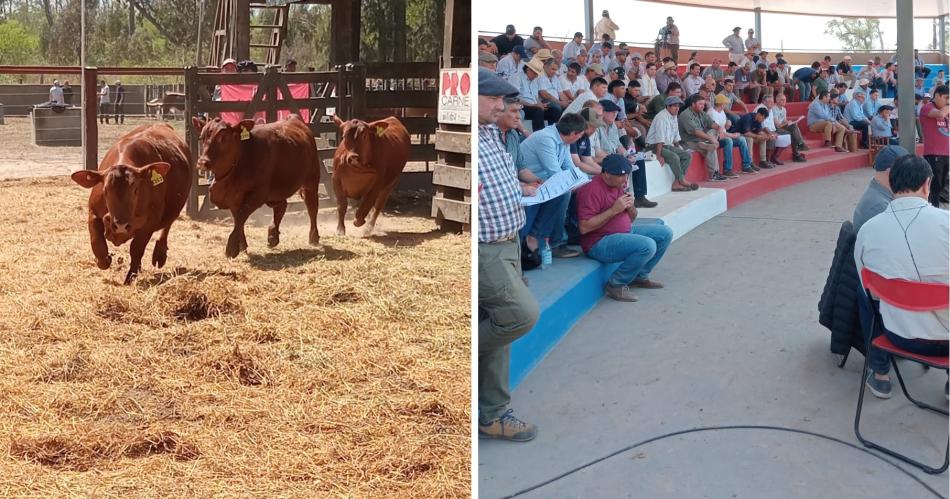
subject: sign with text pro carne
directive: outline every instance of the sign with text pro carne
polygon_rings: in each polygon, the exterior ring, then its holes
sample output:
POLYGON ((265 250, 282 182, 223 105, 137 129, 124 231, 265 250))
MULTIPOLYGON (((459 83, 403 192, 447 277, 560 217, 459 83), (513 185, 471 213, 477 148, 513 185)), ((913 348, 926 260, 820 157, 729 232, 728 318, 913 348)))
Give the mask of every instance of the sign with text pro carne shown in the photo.
POLYGON ((451 69, 442 69, 439 87, 439 100, 437 114, 439 123, 465 125, 471 125, 472 106, 470 93, 471 87, 471 77, 469 68, 453 68, 451 69))

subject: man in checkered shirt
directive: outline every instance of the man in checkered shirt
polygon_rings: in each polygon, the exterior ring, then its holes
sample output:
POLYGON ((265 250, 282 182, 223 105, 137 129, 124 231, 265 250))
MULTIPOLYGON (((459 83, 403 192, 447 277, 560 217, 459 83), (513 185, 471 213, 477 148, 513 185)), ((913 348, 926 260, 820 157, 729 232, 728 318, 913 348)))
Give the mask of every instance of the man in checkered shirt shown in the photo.
POLYGON ((479 180, 478 239, 478 380, 479 436, 486 438, 495 438, 521 442, 533 439, 537 433, 536 426, 515 418, 508 407, 510 396, 508 385, 511 343, 530 331, 539 318, 539 305, 523 281, 521 275, 519 231, 526 221, 520 200, 523 194, 533 194, 522 189, 513 160, 500 140, 500 130, 494 123, 504 109, 503 97, 517 95, 517 89, 489 70, 479 67, 478 125, 478 174, 479 180))

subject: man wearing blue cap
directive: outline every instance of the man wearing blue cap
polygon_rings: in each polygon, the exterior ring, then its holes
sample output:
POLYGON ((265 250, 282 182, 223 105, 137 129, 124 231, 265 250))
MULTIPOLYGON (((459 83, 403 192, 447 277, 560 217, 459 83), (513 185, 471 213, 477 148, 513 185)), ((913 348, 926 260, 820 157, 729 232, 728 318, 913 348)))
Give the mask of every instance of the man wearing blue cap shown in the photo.
POLYGON ((875 172, 866 190, 862 195, 855 208, 852 221, 855 233, 869 219, 884 211, 886 207, 893 199, 893 194, 891 190, 888 177, 891 167, 898 158, 910 154, 905 148, 898 145, 890 145, 880 150, 875 158, 873 167, 875 172))
POLYGON ((520 202, 523 193, 512 158, 506 151, 495 122, 504 109, 503 98, 517 96, 517 89, 489 70, 479 67, 478 106, 478 175, 479 181, 478 242, 478 401, 480 437, 520 441, 529 441, 537 435, 537 428, 514 417, 508 407, 510 396, 508 385, 511 343, 530 331, 539 318, 539 305, 521 278, 518 232, 525 223, 525 214, 520 202))
POLYGON ((578 216, 582 249, 589 257, 604 263, 621 263, 620 267, 611 275, 606 285, 605 294, 612 299, 627 302, 638 301, 629 288, 657 289, 664 287, 660 283, 649 279, 649 274, 663 256, 673 238, 673 231, 661 222, 657 224, 632 225, 638 213, 633 198, 626 190, 627 178, 633 167, 623 155, 610 154, 602 162, 602 173, 577 191, 578 216))
POLYGON ((512 80, 521 76, 524 64, 528 57, 526 50, 522 45, 517 45, 506 55, 499 60, 496 67, 496 73, 509 82, 514 83, 512 80))

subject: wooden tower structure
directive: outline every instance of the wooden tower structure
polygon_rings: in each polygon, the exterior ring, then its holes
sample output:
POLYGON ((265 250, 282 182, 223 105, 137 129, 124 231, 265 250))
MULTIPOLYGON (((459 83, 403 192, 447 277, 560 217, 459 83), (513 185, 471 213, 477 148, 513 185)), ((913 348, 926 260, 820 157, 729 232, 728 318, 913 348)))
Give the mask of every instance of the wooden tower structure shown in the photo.
POLYGON ((331 23, 333 27, 331 38, 331 66, 359 61, 359 45, 361 5, 359 0, 218 0, 207 63, 210 66, 219 67, 225 59, 232 58, 239 60, 252 59, 251 49, 264 49, 264 56, 255 61, 269 65, 281 64, 281 49, 286 38, 291 4, 323 4, 331 6, 331 23), (260 24, 251 24, 252 10, 264 10, 273 12, 269 22, 260 24), (269 34, 265 44, 251 44, 251 33, 255 30, 263 30, 269 34))

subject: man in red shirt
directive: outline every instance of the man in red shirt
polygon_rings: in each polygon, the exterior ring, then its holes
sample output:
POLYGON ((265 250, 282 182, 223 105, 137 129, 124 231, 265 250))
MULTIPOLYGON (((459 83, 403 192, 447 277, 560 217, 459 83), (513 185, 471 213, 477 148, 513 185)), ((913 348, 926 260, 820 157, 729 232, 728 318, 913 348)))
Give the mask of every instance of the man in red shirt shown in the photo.
POLYGON ((661 283, 649 280, 649 274, 663 256, 673 238, 672 230, 661 223, 632 226, 637 214, 633 197, 626 189, 628 176, 633 168, 624 156, 610 153, 602 162, 602 173, 576 192, 581 245, 587 256, 604 263, 621 263, 620 267, 609 277, 605 291, 607 296, 619 301, 633 302, 638 300, 628 288, 635 287, 650 289, 663 288, 661 283))
POLYGON ((931 181, 929 201, 934 207, 939 207, 941 193, 948 179, 948 156, 950 156, 950 133, 948 133, 948 115, 950 111, 948 104, 948 85, 941 85, 936 88, 931 102, 921 108, 919 119, 922 129, 924 148, 923 154, 933 171, 933 177, 931 181))

